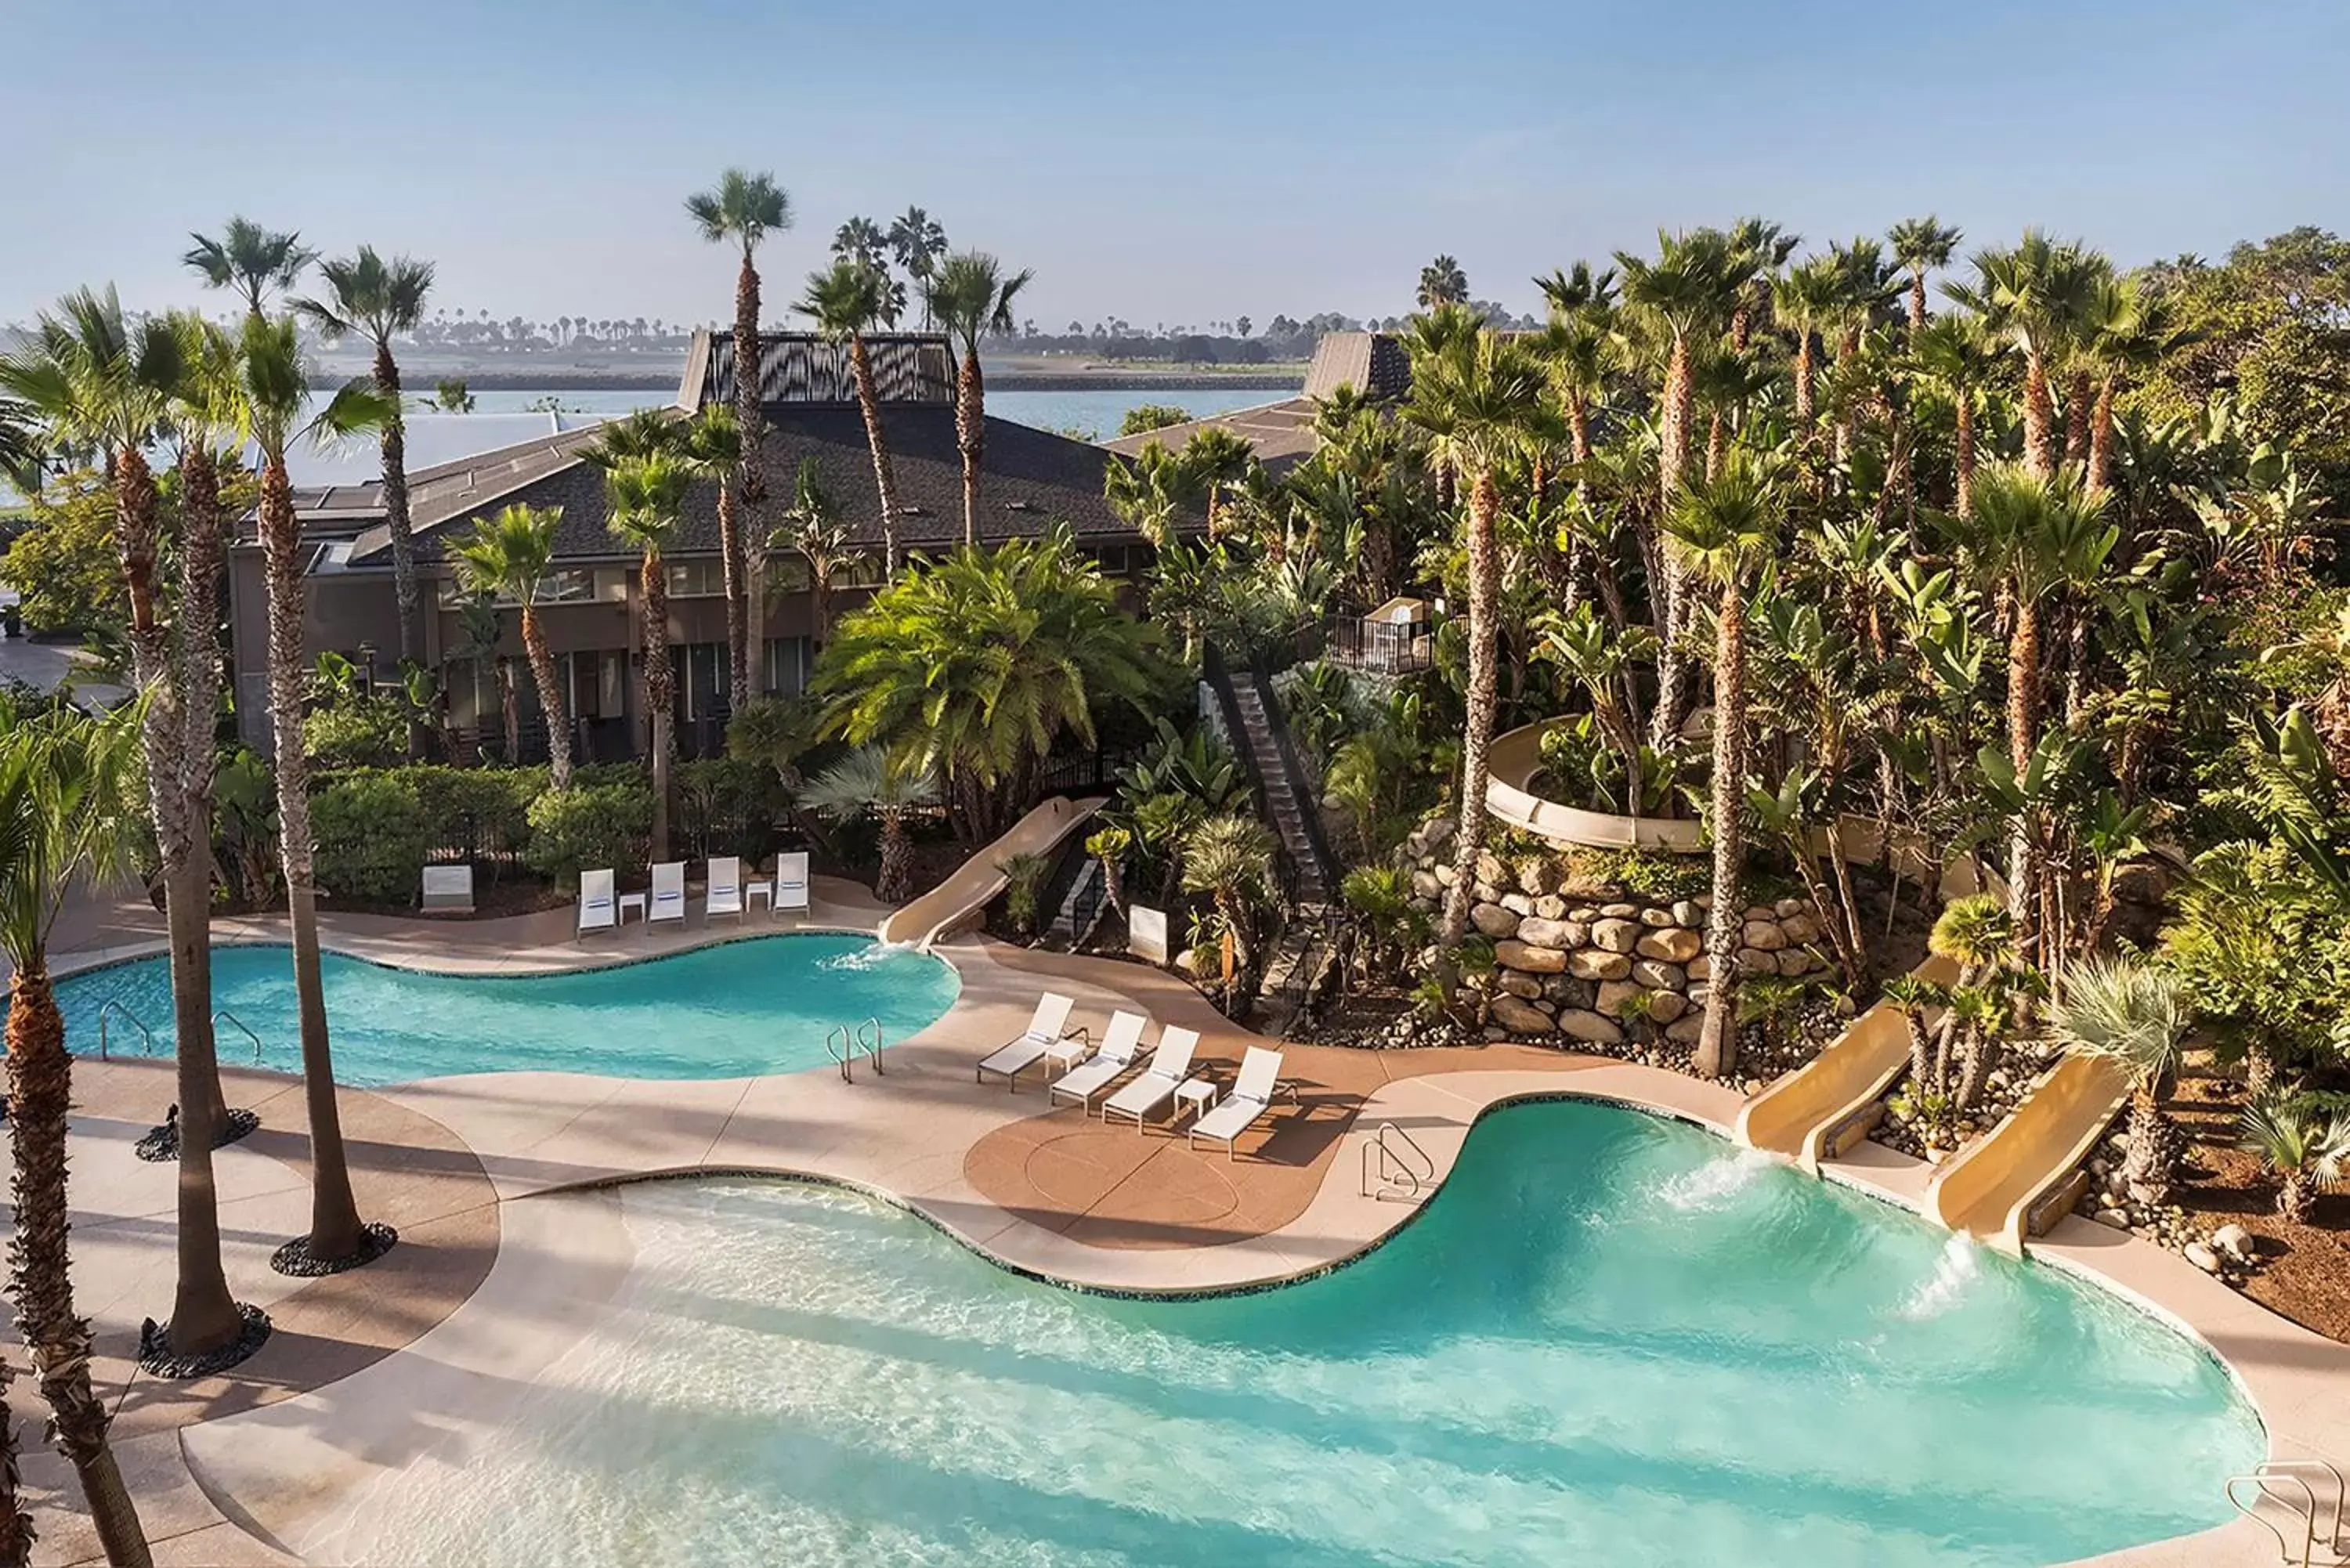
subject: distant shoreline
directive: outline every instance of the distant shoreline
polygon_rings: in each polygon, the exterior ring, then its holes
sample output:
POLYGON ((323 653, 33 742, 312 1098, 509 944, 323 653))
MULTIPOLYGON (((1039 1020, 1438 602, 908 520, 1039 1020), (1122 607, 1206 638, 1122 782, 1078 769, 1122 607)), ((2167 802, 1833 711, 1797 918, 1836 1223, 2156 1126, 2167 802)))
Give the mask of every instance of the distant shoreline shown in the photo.
MULTIPOLYGON (((1204 390, 1223 389, 1295 392, 1303 386, 1302 375, 1292 372, 1149 371, 1104 369, 1065 372, 1004 371, 987 374, 986 387, 1005 391, 1070 391, 1127 389, 1204 390)), ((549 369, 505 369, 470 371, 453 375, 473 391, 504 390, 586 391, 592 390, 675 391, 681 377, 676 372, 549 369)), ((411 395, 429 397, 440 378, 425 371, 403 376, 403 389, 411 395)), ((322 389, 344 384, 340 379, 320 378, 312 383, 322 389)))

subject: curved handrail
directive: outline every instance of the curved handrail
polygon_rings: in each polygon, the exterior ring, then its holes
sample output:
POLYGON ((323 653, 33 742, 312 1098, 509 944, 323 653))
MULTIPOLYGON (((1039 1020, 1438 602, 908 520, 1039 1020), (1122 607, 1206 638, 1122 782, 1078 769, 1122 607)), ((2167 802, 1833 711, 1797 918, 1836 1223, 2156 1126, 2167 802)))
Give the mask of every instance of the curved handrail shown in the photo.
POLYGON ((1362 1196, 1383 1199, 1393 1191, 1414 1202, 1419 1198, 1426 1183, 1434 1181, 1435 1162, 1408 1132, 1391 1120, 1378 1122, 1361 1147, 1357 1189, 1362 1196), (1424 1169, 1415 1170, 1401 1150, 1388 1142, 1390 1134, 1422 1162, 1424 1169), (1375 1190, 1372 1177, 1374 1153, 1378 1155, 1378 1184, 1375 1190))
POLYGON ((2284 1568, 2314 1568, 2316 1498, 2307 1482, 2295 1475, 2271 1475, 2265 1464, 2259 1472, 2230 1478, 2222 1488, 2228 1501, 2243 1517, 2262 1526, 2276 1539, 2284 1568), (2283 1532, 2273 1521, 2257 1511, 2262 1501, 2273 1501, 2300 1516, 2304 1527, 2304 1541, 2297 1555, 2283 1532), (2270 1490, 2272 1482, 2289 1482, 2300 1489, 2306 1502, 2306 1510, 2295 1506, 2289 1498, 2279 1496, 2270 1490), (2240 1485, 2255 1488, 2255 1494, 2249 1503, 2237 1494, 2240 1485))
POLYGON ((215 1031, 224 1018, 247 1037, 252 1043, 254 1050, 254 1062, 257 1064, 261 1062, 263 1054, 263 1043, 257 1034, 227 1009, 221 1009, 213 1015, 212 1022, 215 1031))
POLYGON ((140 1018, 118 999, 109 998, 99 1007, 98 1016, 99 1037, 99 1056, 102 1061, 109 1059, 108 1019, 110 1013, 118 1013, 138 1030, 144 1042, 143 1054, 152 1057, 155 1054, 152 1031, 140 1018))
POLYGON ((884 1033, 878 1016, 870 1016, 858 1027, 855 1047, 870 1060, 878 1075, 886 1075, 886 1068, 883 1061, 884 1033))
POLYGON ((855 1054, 855 1041, 845 1025, 836 1025, 827 1031, 825 1048, 835 1062, 844 1082, 853 1082, 853 1061, 855 1054))

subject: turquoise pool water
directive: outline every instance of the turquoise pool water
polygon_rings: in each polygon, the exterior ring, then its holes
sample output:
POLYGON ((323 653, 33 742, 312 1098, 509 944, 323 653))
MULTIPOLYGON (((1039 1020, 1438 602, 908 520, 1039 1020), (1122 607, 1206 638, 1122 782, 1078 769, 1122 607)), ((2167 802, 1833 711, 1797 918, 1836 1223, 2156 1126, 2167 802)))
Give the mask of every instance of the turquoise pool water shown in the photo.
MULTIPOLYGON (((366 1086, 452 1074, 544 1070, 644 1078, 718 1078, 798 1070, 830 1064, 823 1043, 831 1026, 879 1017, 888 1041, 897 1042, 941 1017, 960 992, 960 976, 944 961, 851 934, 796 933, 745 940, 618 967, 529 978, 451 976, 393 969, 328 952, 321 962, 338 1081, 366 1086)), ((301 1063, 290 948, 240 944, 213 950, 213 1006, 230 1012, 262 1040, 262 1065, 298 1073, 301 1063)), ((87 1054, 99 1047, 99 1011, 113 999, 155 1031, 160 1052, 173 1044, 168 961, 157 957, 66 978, 57 986, 71 1049, 87 1054)), ((251 1042, 224 1020, 214 1033, 224 1063, 250 1063, 251 1042)), ((143 1048, 136 1032, 109 1013, 109 1050, 132 1054, 143 1048)))
POLYGON ((1489 1116, 1427 1216, 1361 1262, 1300 1285, 1200 1302, 1116 1300, 1054 1289, 1001 1272, 907 1214, 839 1189, 744 1181, 634 1186, 623 1199, 639 1261, 608 1319, 507 1407, 501 1430, 369 1496, 368 1561, 398 1563, 1232 1565, 1491 1564, 1723 1568, 1917 1568, 2055 1563, 2219 1522, 2221 1481, 2262 1455, 2262 1428, 2220 1366, 2194 1344, 2093 1287, 1963 1245, 1881 1204, 1747 1158, 1701 1131, 1602 1105, 1525 1105, 1489 1116))

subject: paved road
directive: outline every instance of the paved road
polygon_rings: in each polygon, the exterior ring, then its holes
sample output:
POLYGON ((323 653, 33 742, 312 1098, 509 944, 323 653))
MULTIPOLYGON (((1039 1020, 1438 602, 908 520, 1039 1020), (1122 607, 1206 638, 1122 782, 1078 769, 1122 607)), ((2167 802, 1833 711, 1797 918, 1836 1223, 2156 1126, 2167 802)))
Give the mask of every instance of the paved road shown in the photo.
MULTIPOLYGON (((26 682, 45 691, 54 691, 73 672, 84 666, 78 649, 67 644, 33 642, 22 637, 0 639, 0 680, 13 680, 26 682)), ((109 702, 128 693, 121 688, 84 680, 76 686, 85 704, 109 702)))

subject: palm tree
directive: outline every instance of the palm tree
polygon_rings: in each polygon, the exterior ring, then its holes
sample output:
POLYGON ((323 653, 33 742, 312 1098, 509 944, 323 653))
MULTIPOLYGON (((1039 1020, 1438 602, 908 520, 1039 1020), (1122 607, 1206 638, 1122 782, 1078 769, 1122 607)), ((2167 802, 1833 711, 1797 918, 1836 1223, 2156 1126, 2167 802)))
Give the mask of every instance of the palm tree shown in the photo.
MULTIPOLYGON (((76 1309, 68 1262, 68 1123, 71 1099, 71 1060, 46 954, 51 929, 70 891, 82 880, 126 880, 136 838, 140 716, 134 707, 95 720, 64 705, 26 717, 0 701, 0 945, 11 965, 6 1033, 7 1122, 14 1156, 11 1298, 35 1376, 53 1414, 53 1439, 73 1467, 109 1563, 146 1564, 151 1559, 139 1518, 108 1442, 110 1415, 91 1386, 91 1327, 76 1309)), ((0 1471, 5 1478, 0 1514, 16 1519, 13 1434, 0 1438, 0 1471)))
POLYGON ((2012 914, 1995 895, 1979 894, 1954 898, 1942 909, 1929 935, 1929 950, 1956 965, 1956 979, 1944 993, 1950 1003, 1939 1028, 1931 1075, 1918 1082, 1918 1093, 1943 1093, 1949 1082, 1951 1048, 1961 1023, 1977 1024, 1982 1020, 1981 1001, 1990 994, 1991 979, 2012 967, 2017 959, 2016 927, 2012 914))
POLYGON ((1133 847, 1134 836, 1130 829, 1110 825, 1087 836, 1084 845, 1085 852, 1099 862, 1103 872, 1106 898, 1122 919, 1127 909, 1124 895, 1123 877, 1126 857, 1133 847))
POLYGON ((317 252, 300 244, 298 234, 269 231, 239 215, 232 217, 219 239, 192 233, 193 245, 182 261, 214 288, 233 288, 245 297, 250 316, 263 316, 270 293, 290 288, 301 273, 317 257, 317 252))
POLYGON ((205 503, 213 426, 238 422, 224 405, 237 403, 234 352, 215 337, 198 338, 171 319, 130 325, 111 287, 102 296, 79 290, 37 323, 32 346, 0 360, 0 389, 18 398, 57 441, 96 448, 112 478, 115 541, 130 612, 133 676, 148 698, 143 742, 152 817, 163 866, 183 1147, 179 1199, 178 1285, 169 1332, 175 1355, 199 1355, 234 1341, 243 1328, 221 1266, 210 1154, 224 1115, 211 1025, 210 949, 210 768, 193 758, 212 756, 219 665, 209 635, 181 639, 175 668, 171 631, 161 612, 159 493, 145 452, 155 432, 176 413, 197 465, 182 472, 186 514, 181 552, 182 627, 210 626, 217 598, 222 518, 205 503))
POLYGON ((1814 337, 1833 324, 1843 303, 1843 277, 1832 256, 1814 256, 1788 270, 1775 284, 1773 294, 1774 317, 1781 327, 1795 334, 1796 351, 1794 362, 1794 412, 1798 420, 1808 425, 1814 418, 1816 409, 1814 337))
POLYGON ((845 822, 870 813, 879 825, 879 866, 874 892, 883 903, 903 905, 914 896, 913 846, 905 823, 909 813, 935 804, 941 794, 935 774, 919 764, 910 765, 881 746, 868 745, 858 748, 800 788, 797 804, 824 816, 845 822))
POLYGON ((1913 348, 1928 321, 1927 275, 1929 272, 1948 265, 1963 236, 1958 228, 1941 224, 1934 214, 1898 222, 1887 234, 1897 264, 1909 273, 1908 316, 1909 337, 1913 348))
POLYGON ((2053 242, 2037 229, 2027 229, 2020 244, 2012 249, 1984 249, 1970 259, 1978 278, 1972 286, 1946 283, 1945 295, 1981 315, 1990 329, 2021 348, 2025 358, 2023 420, 2026 466, 2038 476, 2054 476, 2058 462, 2050 377, 2063 362, 2098 266, 2094 259, 2077 244, 2053 242))
POLYGON ((1668 547, 1687 571, 1716 585, 1717 592, 1712 731, 1713 767, 1711 796, 1712 884, 1706 938, 1711 971, 1701 1033, 1695 1057, 1696 1071, 1711 1078, 1727 1075, 1737 1064, 1736 992, 1742 931, 1746 727, 1744 604, 1747 587, 1775 545, 1784 510, 1776 478, 1770 466, 1742 445, 1731 449, 1717 477, 1683 487, 1666 520, 1668 547))
POLYGON ((46 453, 37 432, 35 415, 29 406, 12 399, 0 399, 0 478, 27 493, 39 489, 46 453))
POLYGON ((643 653, 643 701, 650 725, 650 750, 653 777, 652 858, 657 862, 668 860, 673 685, 670 643, 666 567, 662 556, 681 520, 684 503, 695 476, 690 463, 665 452, 623 459, 606 471, 606 495, 608 530, 641 553, 639 598, 643 653))
POLYGON ((1442 305, 1465 305, 1468 297, 1468 286, 1465 274, 1455 258, 1448 254, 1440 254, 1420 271, 1416 299, 1420 309, 1430 309, 1442 305))
POLYGON ((1924 1012, 1929 1007, 1946 1004, 1949 999, 1945 988, 1912 973, 1887 978, 1880 989, 1882 1000, 1895 1008, 1903 1019, 1910 1047, 1910 1075, 1914 1094, 1923 1096, 1932 1083, 1933 1056, 1924 1012))
POLYGON ((796 309, 812 318, 823 337, 847 345, 854 381, 868 441, 881 514, 886 572, 894 578, 900 562, 898 530, 900 514, 887 435, 882 423, 879 397, 864 335, 881 318, 884 304, 881 278, 874 270, 844 257, 827 271, 810 275, 806 292, 796 309))
MULTIPOLYGON (((948 257, 924 275, 924 312, 962 345, 962 355, 957 375, 956 427, 962 468, 966 546, 979 543, 977 518, 984 437, 984 395, 978 344, 983 335, 1008 333, 1014 329, 1013 302, 1035 276, 1030 269, 1005 279, 994 256, 972 250, 948 257)), ((911 209, 908 220, 920 215, 920 209, 911 209)))
POLYGON ((1973 482, 1977 466, 1976 421, 1980 407, 1997 380, 2009 351, 2004 342, 1986 327, 1983 317, 1971 314, 1950 314, 1932 318, 1913 340, 1918 369, 1950 398, 1954 410, 1955 514, 1964 519, 1971 514, 1973 482))
POLYGON ((387 530, 391 548, 400 626, 400 656, 403 664, 421 658, 423 644, 405 470, 403 421, 400 412, 400 379, 391 346, 395 334, 412 332, 421 321, 434 274, 432 264, 398 255, 386 261, 372 247, 361 245, 353 256, 322 261, 318 269, 329 293, 327 298, 305 297, 293 300, 294 310, 320 327, 330 341, 353 332, 364 332, 374 345, 372 376, 375 388, 391 400, 392 413, 380 431, 382 493, 387 530))
POLYGON ((310 421, 298 426, 307 398, 307 378, 294 317, 254 317, 245 319, 242 360, 244 421, 260 453, 262 469, 258 518, 267 587, 267 672, 281 845, 288 898, 305 1086, 314 1172, 312 1225, 306 1245, 308 1262, 323 1267, 350 1266, 369 1261, 390 1243, 388 1227, 362 1225, 353 1196, 340 1129, 320 964, 307 758, 303 734, 304 690, 310 665, 305 644, 307 566, 287 467, 287 450, 297 440, 326 441, 380 428, 393 413, 391 400, 363 381, 345 386, 310 421))
POLYGON ((1211 539, 1221 535, 1222 519, 1220 503, 1224 490, 1246 477, 1254 461, 1254 447, 1249 441, 1225 427, 1211 424, 1198 429, 1177 454, 1177 460, 1191 475, 1191 486, 1206 499, 1208 533, 1211 539))
MULTIPOLYGON (((940 265, 939 258, 946 254, 949 244, 943 228, 920 207, 911 206, 889 225, 886 239, 893 257, 923 293, 925 328, 932 326, 936 314, 931 299, 931 287, 940 265)), ((999 330, 1012 330, 1008 323, 999 330)))
POLYGON ((1521 449, 1544 418, 1546 371, 1532 349, 1514 338, 1483 330, 1435 352, 1415 366, 1412 394, 1405 417, 1430 433, 1432 456, 1465 477, 1468 485, 1469 662, 1456 862, 1460 874, 1448 892, 1440 942, 1448 953, 1457 949, 1466 934, 1477 854, 1483 846, 1487 823, 1487 760, 1496 715, 1501 566, 1498 524, 1501 506, 1499 467, 1521 449))
POLYGON ((802 556, 808 569, 814 644, 820 649, 829 639, 832 624, 831 600, 837 578, 865 557, 849 541, 849 530, 839 520, 837 507, 823 483, 817 460, 812 455, 803 458, 795 478, 794 506, 786 513, 786 526, 777 532, 770 546, 790 549, 802 556))
POLYGON ((739 502, 739 477, 744 452, 741 422, 733 408, 714 403, 701 410, 682 429, 680 449, 693 470, 715 483, 729 655, 729 714, 741 711, 754 697, 753 661, 761 641, 758 589, 751 565, 745 518, 739 502))
MULTIPOLYGON (((741 468, 733 500, 742 514, 730 533, 736 540, 758 536, 761 510, 766 500, 761 382, 763 361, 758 331, 761 310, 761 279, 754 262, 758 245, 767 234, 787 229, 793 224, 789 198, 768 173, 729 168, 714 189, 688 197, 685 207, 707 243, 739 243, 742 259, 737 281, 733 328, 733 401, 741 468)), ((733 665, 747 669, 747 651, 730 647, 730 687, 747 689, 747 680, 734 680, 733 665)))
POLYGON ((452 549, 460 583, 469 592, 510 597, 519 604, 521 636, 546 719, 548 738, 551 787, 558 791, 571 787, 573 763, 567 713, 550 647, 535 608, 540 587, 549 570, 561 509, 514 504, 478 524, 472 537, 455 543, 452 549))
MULTIPOLYGON (((2038 736, 2042 656, 2041 606, 2057 589, 2095 582, 2119 539, 2119 528, 2104 521, 2104 500, 2068 480, 2040 474, 2029 467, 2000 462, 1986 467, 1975 477, 1970 516, 1973 546, 1983 564, 2005 584, 2012 607, 2007 704, 2011 762, 2019 777, 2030 768, 2038 736)), ((2031 813, 2027 808, 2014 823, 2011 850, 2011 907, 2028 938, 2036 919, 2039 888, 2031 813)))
POLYGON ((2290 1222, 2311 1224, 2318 1191, 2350 1178, 2350 1112, 2337 1112, 2329 1117, 2289 1096, 2271 1095, 2254 1102, 2241 1115, 2239 1147, 2254 1154, 2279 1178, 2276 1212, 2290 1222))
POLYGON ((2073 1053, 2112 1061, 2128 1079, 2133 1101, 2125 1175, 2133 1197, 2146 1203, 2165 1200, 2181 1137, 2158 1104, 2162 1086, 2178 1066, 2189 1012, 2177 976, 2137 959, 2095 957, 2068 964, 2060 1000, 2050 1004, 2050 1026, 2056 1039, 2073 1053))
POLYGON ((1725 237, 1729 249, 1727 279, 1731 292, 1730 335, 1732 348, 1743 355, 1749 347, 1754 312, 1769 303, 1781 270, 1801 242, 1801 236, 1787 233, 1781 224, 1756 215, 1738 220, 1725 237))
POLYGON ((1269 888, 1275 842, 1270 830, 1252 815, 1228 814, 1208 817, 1185 834, 1182 845, 1182 885, 1186 891, 1208 894, 1217 913, 1228 954, 1234 961, 1234 981, 1225 998, 1227 1013, 1237 1017, 1253 993, 1260 955, 1253 918, 1269 888))
POLYGON ((2088 337, 2083 351, 2096 378, 2086 453, 2087 484, 2091 492, 2103 492, 2110 485, 2116 400, 2126 378, 2152 371, 2199 335, 2181 325, 2178 309, 2169 297, 2144 287, 2138 280, 2105 278, 2095 288, 2084 317, 2088 337))

